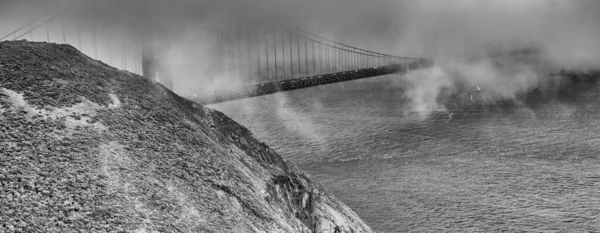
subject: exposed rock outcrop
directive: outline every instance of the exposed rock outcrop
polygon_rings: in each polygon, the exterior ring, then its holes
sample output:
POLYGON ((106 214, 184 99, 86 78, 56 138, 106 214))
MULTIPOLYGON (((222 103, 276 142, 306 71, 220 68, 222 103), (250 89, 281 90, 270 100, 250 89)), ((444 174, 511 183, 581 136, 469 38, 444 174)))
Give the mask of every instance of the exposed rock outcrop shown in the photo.
POLYGON ((193 103, 176 95, 164 87, 133 74, 117 70, 82 54, 71 46, 20 41, 0 43, 0 232, 217 232, 371 232, 370 228, 361 221, 356 214, 295 167, 286 163, 276 152, 255 138, 253 134, 221 113, 193 103))

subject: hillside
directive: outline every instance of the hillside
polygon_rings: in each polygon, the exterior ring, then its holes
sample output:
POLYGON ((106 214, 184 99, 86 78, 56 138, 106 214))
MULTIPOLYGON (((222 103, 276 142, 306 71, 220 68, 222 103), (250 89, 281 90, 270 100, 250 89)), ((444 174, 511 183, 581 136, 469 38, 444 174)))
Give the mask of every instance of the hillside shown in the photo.
POLYGON ((295 232, 371 232, 370 228, 361 221, 358 216, 294 166, 287 163, 274 151, 255 137, 252 133, 223 114, 183 99, 162 86, 137 75, 117 70, 84 55, 71 46, 19 41, 0 43, 0 232, 295 232))

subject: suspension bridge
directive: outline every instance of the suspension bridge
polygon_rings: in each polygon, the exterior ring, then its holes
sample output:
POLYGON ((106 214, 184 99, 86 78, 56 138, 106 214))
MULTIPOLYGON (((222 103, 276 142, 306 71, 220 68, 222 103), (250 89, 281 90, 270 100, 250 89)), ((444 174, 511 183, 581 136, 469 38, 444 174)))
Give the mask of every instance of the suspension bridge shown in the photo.
POLYGON ((396 73, 401 73, 431 65, 428 59, 404 57, 371 51, 342 43, 294 27, 284 28, 256 29, 240 23, 221 25, 199 25, 187 36, 197 43, 186 41, 175 41, 180 45, 176 49, 168 48, 152 43, 147 34, 141 38, 138 33, 130 33, 136 29, 115 27, 91 20, 81 20, 72 15, 62 13, 35 19, 11 31, 4 32, 0 40, 23 40, 69 44, 92 58, 119 69, 138 74, 159 82, 180 95, 202 104, 210 104, 298 89, 396 73))

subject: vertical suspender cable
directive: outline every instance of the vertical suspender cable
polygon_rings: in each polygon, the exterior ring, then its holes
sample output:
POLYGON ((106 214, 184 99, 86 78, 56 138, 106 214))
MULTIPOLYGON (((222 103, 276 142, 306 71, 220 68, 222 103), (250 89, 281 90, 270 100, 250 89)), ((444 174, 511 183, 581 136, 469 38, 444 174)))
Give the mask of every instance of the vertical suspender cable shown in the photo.
POLYGON ((235 57, 237 60, 237 71, 239 78, 242 78, 243 70, 244 70, 243 65, 243 60, 244 60, 242 56, 241 47, 240 43, 241 39, 240 27, 237 25, 236 24, 236 29, 237 49, 237 53, 235 57))
POLYGON ((308 55, 308 41, 305 37, 304 42, 305 40, 305 47, 304 45, 305 51, 305 76, 309 76, 309 72, 308 55))
POLYGON ((335 73, 337 70, 337 61, 338 63, 337 56, 337 49, 332 45, 331 49, 332 51, 331 56, 332 54, 332 62, 333 60, 332 67, 332 73, 335 73))
POLYGON ((344 71, 348 70, 347 69, 346 64, 347 61, 346 58, 346 51, 344 49, 340 49, 340 54, 342 58, 342 66, 341 70, 344 71))
POLYGON ((96 60, 97 58, 97 46, 96 42, 97 44, 96 37, 96 30, 95 25, 92 21, 93 36, 93 40, 94 52, 94 56, 96 60))
POLYGON ((342 49, 340 49, 340 56, 342 56, 342 71, 346 71, 346 49, 345 51, 342 47, 342 49))
POLYGON ((345 51, 344 52, 346 55, 346 70, 348 70, 353 69, 350 66, 350 48, 349 48, 345 51))
POLYGON ((286 71, 285 54, 285 45, 284 47, 285 41, 285 33, 282 32, 281 35, 281 41, 282 59, 282 64, 283 74, 281 80, 285 80, 286 78, 286 74, 285 69, 286 71))
MULTIPOLYGON (((223 67, 223 63, 222 48, 223 43, 221 30, 218 27, 214 29, 216 34, 217 55, 217 59, 216 66, 217 72, 222 72, 223 67)), ((215 78, 213 77, 212 77, 213 79, 215 78)))
POLYGON ((298 71, 300 77, 302 75, 300 75, 302 71, 301 66, 301 61, 300 44, 300 38, 298 35, 297 42, 297 49, 298 61, 297 59, 298 67, 298 71))
POLYGON ((113 66, 112 65, 112 47, 111 34, 110 29, 107 34, 108 34, 108 47, 109 65, 113 66))
POLYGON ((367 62, 368 57, 366 52, 365 54, 362 55, 363 68, 367 68, 368 65, 367 62))
POLYGON ((229 65, 229 69, 230 73, 233 73, 233 68, 232 53, 231 44, 230 29, 228 28, 226 28, 226 38, 227 50, 228 60, 227 58, 229 65))
POLYGON ((49 44, 50 40, 50 33, 49 22, 46 23, 47 37, 47 41, 49 44))
POLYGON ((265 46, 266 60, 265 62, 267 75, 266 76, 267 80, 266 80, 267 82, 270 81, 270 77, 269 62, 269 51, 268 36, 269 35, 265 36, 265 46))
POLYGON ((274 30, 273 38, 274 54, 275 73, 275 80, 273 81, 277 81, 278 79, 278 75, 277 58, 277 47, 276 42, 277 40, 276 35, 276 31, 274 30))
MULTIPOLYGON (((340 63, 341 65, 340 52, 341 52, 338 48, 334 47, 333 49, 335 56, 335 68, 334 72, 338 73, 337 72, 341 70, 340 63)), ((335 46, 334 44, 333 46, 335 46)))
POLYGON ((357 61, 357 54, 358 56, 356 49, 353 49, 353 69, 357 69, 358 68, 357 61))
POLYGON ((354 70, 354 48, 349 48, 348 55, 349 64, 349 68, 350 70, 354 70))
MULTIPOLYGON (((246 30, 246 45, 247 55, 248 77, 249 79, 255 79, 255 77, 253 77, 252 73, 251 59, 252 56, 251 49, 250 37, 249 30, 246 30)), ((254 82, 251 83, 254 84, 254 82)), ((254 81, 256 80, 252 80, 254 81)))
POLYGON ((337 48, 338 52, 337 51, 338 57, 338 72, 342 72, 344 67, 343 68, 344 63, 343 50, 341 48, 337 48))
POLYGON ((349 70, 350 69, 349 64, 349 54, 347 50, 344 50, 345 67, 345 70, 349 70))
POLYGON ((338 53, 338 72, 344 71, 343 70, 343 66, 344 62, 343 55, 343 50, 339 48, 336 50, 338 50, 337 55, 338 53))
POLYGON ((77 25, 77 29, 78 39, 79 49, 82 53, 83 52, 82 50, 82 46, 81 31, 80 24, 78 20, 77 25))
POLYGON ((298 54, 298 61, 297 59, 298 65, 298 77, 302 77, 302 60, 300 60, 300 36, 296 35, 299 38, 296 41, 296 51, 298 54))
POLYGON ((340 59, 341 61, 340 57, 340 53, 341 51, 337 48, 334 47, 335 61, 335 68, 334 72, 338 72, 340 68, 340 59))
POLYGON ((352 69, 355 70, 356 70, 356 49, 352 48, 352 52, 351 52, 350 56, 352 56, 351 61, 352 59, 352 69))
POLYGON ((341 53, 342 52, 339 48, 335 48, 336 54, 335 52, 336 56, 336 71, 334 72, 338 72, 341 71, 342 67, 341 66, 342 62, 342 58, 341 53))
POLYGON ((324 45, 325 49, 324 48, 325 57, 324 55, 325 67, 324 74, 327 73, 329 73, 330 68, 329 65, 329 46, 326 44, 324 45))
POLYGON ((261 34, 256 34, 256 54, 258 65, 257 70, 256 68, 256 73, 258 76, 258 83, 259 83, 263 82, 260 80, 262 77, 260 67, 261 64, 260 59, 260 37, 259 35, 261 34))
POLYGON ((290 57, 290 62, 291 74, 291 78, 294 79, 294 74, 293 57, 293 51, 292 47, 293 43, 293 34, 290 32, 288 32, 289 36, 289 41, 290 41, 289 45, 290 57))
POLYGON ((122 48, 124 68, 122 69, 127 70, 127 53, 126 46, 125 42, 126 44, 126 39, 124 39, 122 43, 122 48))
MULTIPOLYGON (((214 56, 211 56, 209 61, 208 64, 208 72, 206 72, 208 76, 208 78, 212 78, 214 76, 213 72, 214 72, 215 59, 214 56)), ((205 29, 205 38, 208 43, 210 43, 212 38, 211 35, 211 33, 212 31, 210 27, 205 29)), ((191 93, 190 86, 191 79, 189 76, 188 78, 188 93, 191 93)))
POLYGON ((315 53, 315 43, 317 43, 313 41, 309 42, 312 44, 313 50, 313 66, 311 76, 315 76, 317 73, 317 57, 315 53))
POLYGON ((343 50, 340 48, 338 48, 338 58, 339 62, 338 71, 341 72, 343 71, 344 67, 344 61, 343 50))
POLYGON ((319 75, 320 75, 324 73, 324 68, 323 70, 324 65, 323 54, 322 47, 323 47, 322 43, 319 43, 319 75))
POLYGON ((326 48, 327 55, 326 53, 327 57, 326 56, 327 64, 327 73, 331 73, 332 67, 332 61, 331 63, 332 59, 332 55, 331 57, 330 52, 331 48, 328 44, 326 48))
POLYGON ((342 48, 341 53, 343 60, 343 71, 346 71, 347 69, 347 53, 345 49, 343 49, 342 48))
POLYGON ((342 63, 342 59, 341 52, 343 51, 339 50, 341 49, 335 48, 336 52, 336 72, 337 72, 341 71, 342 67, 341 68, 342 63))
POLYGON ((137 62, 136 63, 137 59, 137 58, 135 46, 132 46, 132 55, 133 59, 132 62, 134 67, 133 69, 133 73, 137 73, 138 69, 137 62))

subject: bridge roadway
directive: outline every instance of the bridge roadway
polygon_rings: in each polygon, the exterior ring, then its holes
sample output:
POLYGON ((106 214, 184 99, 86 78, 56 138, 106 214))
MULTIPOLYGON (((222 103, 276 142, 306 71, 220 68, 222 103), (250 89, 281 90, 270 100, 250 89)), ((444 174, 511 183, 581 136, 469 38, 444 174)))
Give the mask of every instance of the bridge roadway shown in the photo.
POLYGON ((335 83, 379 76, 396 73, 404 73, 408 71, 424 68, 430 66, 432 62, 422 59, 401 64, 391 65, 360 69, 326 74, 301 78, 292 79, 266 83, 226 90, 211 92, 194 98, 188 97, 191 100, 203 105, 207 105, 241 99, 271 94, 275 93, 335 83))

